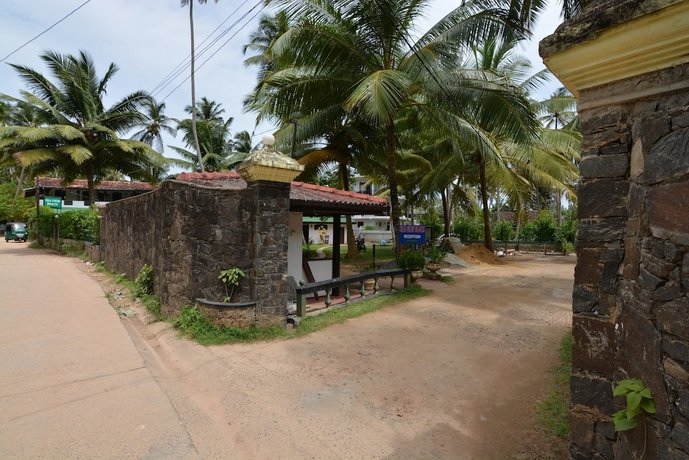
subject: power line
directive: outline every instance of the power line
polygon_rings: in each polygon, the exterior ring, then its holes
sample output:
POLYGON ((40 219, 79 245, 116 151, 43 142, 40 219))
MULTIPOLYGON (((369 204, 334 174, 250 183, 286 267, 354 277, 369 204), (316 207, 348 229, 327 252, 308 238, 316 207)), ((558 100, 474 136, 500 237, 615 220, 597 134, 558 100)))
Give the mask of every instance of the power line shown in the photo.
POLYGON ((52 29, 59 24, 69 17, 84 6, 93 0, 86 0, 80 5, 71 11, 66 15, 53 24, 43 31, 26 42, 22 45, 11 52, 0 60, 0 62, 3 62, 11 56, 22 49, 29 44, 52 29))
MULTIPOLYGON (((151 91, 152 94, 158 92, 159 88, 165 84, 170 79, 174 79, 179 73, 179 69, 189 65, 192 56, 189 54, 168 73, 151 91)), ((222 26, 244 6, 251 0, 246 0, 233 11, 211 32, 205 37, 203 41, 199 43, 195 49, 195 52, 199 50, 222 26)), ((218 38, 213 41, 209 46, 217 42, 218 38)), ((220 37, 221 37, 227 32, 223 32, 220 37)))
MULTIPOLYGON (((266 4, 258 11, 239 29, 231 36, 217 49, 205 60, 195 69, 194 74, 201 68, 212 58, 225 46, 255 18, 266 8, 266 4)), ((181 82, 160 101, 163 102, 178 89, 187 81, 192 77, 188 76, 181 82)), ((252 11, 256 8, 263 3, 263 0, 259 0, 259 2, 240 18, 236 23, 237 23, 246 17, 252 11)))

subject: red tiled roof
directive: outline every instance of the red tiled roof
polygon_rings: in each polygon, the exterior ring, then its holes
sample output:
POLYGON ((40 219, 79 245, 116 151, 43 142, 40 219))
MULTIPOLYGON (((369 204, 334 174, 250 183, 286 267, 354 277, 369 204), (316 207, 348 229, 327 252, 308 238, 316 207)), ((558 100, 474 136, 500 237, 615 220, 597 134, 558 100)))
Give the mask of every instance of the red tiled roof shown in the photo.
MULTIPOLYGON (((350 208, 357 208, 356 212, 384 213, 387 209, 387 202, 384 198, 358 193, 302 182, 292 181, 290 191, 290 199, 294 202, 292 207, 297 207, 305 212, 317 210, 319 214, 331 207, 334 211, 343 207, 350 208)), ((195 183, 202 185, 233 189, 242 189, 246 187, 246 183, 237 172, 231 171, 224 172, 211 172, 201 173, 197 172, 187 173, 180 173, 176 180, 195 183)))
POLYGON ((320 201, 340 202, 344 203, 349 202, 366 202, 372 204, 383 205, 387 205, 386 199, 379 197, 332 188, 308 183, 293 181, 291 184, 291 191, 290 195, 291 199, 305 199, 318 197, 320 201))
MULTIPOLYGON (((101 181, 96 188, 99 190, 121 190, 128 191, 133 190, 146 191, 153 190, 154 187, 150 184, 146 182, 109 181, 101 181)), ((39 177, 38 182, 39 187, 52 188, 63 188, 63 187, 61 179, 57 178, 39 177)), ((68 184, 64 188, 71 189, 88 189, 87 180, 81 179, 77 179, 68 184)))

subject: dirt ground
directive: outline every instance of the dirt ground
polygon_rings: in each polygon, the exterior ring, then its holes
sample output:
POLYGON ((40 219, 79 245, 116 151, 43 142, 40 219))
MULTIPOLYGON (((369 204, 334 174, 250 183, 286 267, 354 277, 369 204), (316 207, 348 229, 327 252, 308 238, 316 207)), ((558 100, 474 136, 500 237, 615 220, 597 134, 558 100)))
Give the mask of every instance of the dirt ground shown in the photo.
POLYGON ((543 434, 534 425, 534 405, 547 391, 552 377, 548 371, 557 361, 559 341, 571 323, 571 294, 575 257, 518 255, 499 265, 482 264, 466 269, 443 269, 443 274, 455 277, 452 284, 424 281, 433 292, 429 296, 399 304, 298 339, 248 344, 204 347, 178 336, 168 323, 152 322, 146 311, 123 296, 113 284, 84 264, 82 268, 98 279, 122 313, 121 319, 149 368, 170 399, 192 439, 198 455, 204 458, 345 459, 381 458, 392 459, 455 459, 566 458, 566 442, 543 434))

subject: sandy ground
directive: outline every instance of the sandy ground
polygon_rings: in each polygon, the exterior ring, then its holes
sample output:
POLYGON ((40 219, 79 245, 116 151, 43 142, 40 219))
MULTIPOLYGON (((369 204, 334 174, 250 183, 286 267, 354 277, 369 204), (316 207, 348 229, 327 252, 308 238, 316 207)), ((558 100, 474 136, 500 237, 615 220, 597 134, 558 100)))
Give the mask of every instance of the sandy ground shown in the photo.
MULTIPOLYGON (((179 336, 167 323, 150 323, 150 317, 137 306, 119 304, 129 315, 120 317, 148 371, 172 405, 185 434, 194 448, 174 451, 166 458, 313 459, 481 459, 565 457, 559 446, 544 446, 543 437, 533 429, 533 409, 536 401, 546 393, 551 378, 548 371, 557 361, 558 342, 571 322, 571 294, 574 257, 517 256, 502 265, 482 265, 467 269, 443 270, 456 278, 454 283, 426 282, 433 293, 427 297, 399 304, 298 339, 240 345, 204 347, 179 336)), ((83 262, 72 261, 73 268, 95 275, 83 262)), ((105 285, 106 291, 117 288, 105 285)))

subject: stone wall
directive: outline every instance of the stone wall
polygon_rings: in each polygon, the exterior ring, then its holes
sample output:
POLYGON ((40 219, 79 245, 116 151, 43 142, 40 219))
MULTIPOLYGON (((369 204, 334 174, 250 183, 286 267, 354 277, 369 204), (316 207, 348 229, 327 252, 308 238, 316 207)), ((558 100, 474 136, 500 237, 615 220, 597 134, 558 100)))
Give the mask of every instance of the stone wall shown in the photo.
POLYGON ((645 458, 689 459, 689 269, 689 88, 675 89, 689 79, 689 65, 685 64, 580 92, 579 113, 583 137, 579 199, 578 261, 575 272, 573 332, 574 336, 571 427, 571 452, 573 458, 614 458, 638 458, 646 449, 645 458), (623 378, 642 378, 652 390, 658 414, 647 418, 647 437, 642 428, 618 434, 614 431, 610 416, 623 407, 623 398, 612 398, 612 387, 623 378))
POLYGON ((241 268, 247 275, 235 290, 232 302, 257 302, 256 311, 252 313, 261 325, 284 324, 286 313, 286 296, 287 284, 283 277, 287 270, 287 229, 289 214, 289 186, 260 182, 241 190, 207 187, 184 182, 166 181, 154 192, 108 204, 101 220, 101 250, 106 267, 134 279, 145 263, 154 267, 154 288, 165 314, 175 314, 185 305, 194 303, 194 299, 199 298, 220 301, 225 296, 224 287, 218 277, 219 271, 232 267, 241 268))

